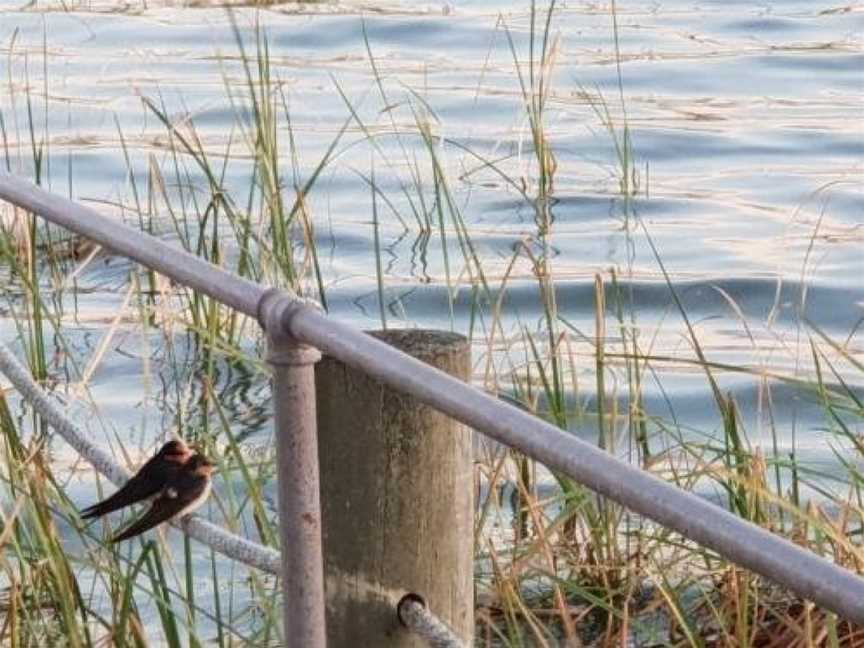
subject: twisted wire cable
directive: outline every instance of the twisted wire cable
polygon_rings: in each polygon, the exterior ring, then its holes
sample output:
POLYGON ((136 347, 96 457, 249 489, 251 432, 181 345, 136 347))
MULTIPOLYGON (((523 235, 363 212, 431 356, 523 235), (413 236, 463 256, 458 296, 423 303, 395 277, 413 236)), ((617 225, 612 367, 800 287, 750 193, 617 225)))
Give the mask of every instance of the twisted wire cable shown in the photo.
POLYGON ((433 614, 428 608, 423 598, 416 593, 407 593, 397 604, 397 614, 400 621, 407 629, 424 639, 431 648, 465 648, 465 644, 446 623, 433 614))

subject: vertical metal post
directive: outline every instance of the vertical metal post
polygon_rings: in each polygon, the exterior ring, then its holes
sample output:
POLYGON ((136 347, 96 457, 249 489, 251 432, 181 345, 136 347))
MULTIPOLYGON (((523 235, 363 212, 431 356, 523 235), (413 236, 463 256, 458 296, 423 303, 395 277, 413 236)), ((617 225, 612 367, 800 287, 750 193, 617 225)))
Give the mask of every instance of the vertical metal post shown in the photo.
POLYGON ((263 296, 258 307, 259 320, 267 335, 267 360, 273 371, 272 387, 275 416, 279 518, 282 562, 283 613, 285 645, 291 648, 326 648, 318 455, 314 365, 322 356, 317 349, 299 343, 287 333, 287 325, 293 309, 305 306, 274 289, 263 296))

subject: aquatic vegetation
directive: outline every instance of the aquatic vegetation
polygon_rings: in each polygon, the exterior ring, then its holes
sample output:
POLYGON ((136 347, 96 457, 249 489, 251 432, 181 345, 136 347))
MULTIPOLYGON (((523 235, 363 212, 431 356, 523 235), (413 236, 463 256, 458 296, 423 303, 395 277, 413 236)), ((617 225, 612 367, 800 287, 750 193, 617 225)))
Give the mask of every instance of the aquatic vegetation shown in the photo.
MULTIPOLYGON (((680 258, 670 258, 643 210, 650 209, 650 169, 639 164, 627 102, 618 10, 607 13, 617 82, 612 95, 559 74, 563 51, 555 23, 564 8, 553 4, 498 18, 495 35, 506 57, 479 64, 473 100, 506 93, 514 110, 514 132, 500 139, 452 132, 423 83, 412 85, 399 76, 365 23, 356 37, 370 85, 358 94, 334 72, 327 90, 340 115, 324 146, 311 147, 296 119, 291 85, 260 14, 229 13, 233 43, 218 55, 229 128, 215 136, 206 111, 182 110, 161 91, 141 91, 148 137, 114 122, 126 193, 104 207, 136 226, 255 281, 292 288, 343 316, 341 277, 333 275, 326 196, 345 176, 361 182, 352 230, 368 247, 368 294, 350 298, 384 328, 426 321, 414 293, 429 297, 428 320, 469 334, 475 353, 475 381, 484 388, 667 479, 860 573, 864 568, 862 549, 862 364, 856 342, 861 320, 842 338, 807 318, 807 278, 814 262, 810 250, 820 238, 851 234, 800 218, 806 253, 798 285, 777 287, 777 318, 789 317, 781 303, 794 300, 794 323, 781 330, 755 322, 742 302, 748 294, 723 281, 687 282, 680 258), (573 154, 563 149, 559 110, 585 106, 609 149, 602 205, 617 224, 616 242, 627 250, 623 263, 585 267, 560 253, 572 194, 573 154), (779 429, 779 410, 801 400, 823 415, 817 424, 836 462, 809 461, 803 446, 779 429), (705 326, 704 300, 721 305, 758 362, 725 356, 705 326), (496 248, 481 235, 489 225, 473 213, 473 191, 509 214, 527 214, 496 248), (679 411, 672 391, 696 384, 710 396, 697 404, 708 416, 679 411), (757 385, 758 403, 743 403, 735 378, 757 385), (401 240, 412 241, 407 264, 394 250, 401 240), (591 315, 589 326, 575 318, 577 300, 591 315)), ((625 644, 629 639, 673 645, 855 645, 861 631, 621 508, 511 450, 479 442, 477 460, 477 636, 479 645, 625 644)), ((143 376, 142 420, 152 428, 179 427, 220 463, 210 516, 266 544, 276 546, 266 376, 256 325, 212 300, 73 240, 32 218, 3 210, 0 233, 2 311, 34 375, 94 417, 92 426, 117 453, 134 464, 152 439, 116 428, 90 390, 94 374, 117 369, 111 354, 123 353, 143 376), (113 298, 92 327, 79 303, 104 282, 113 298)), ((72 502, 81 470, 27 407, 0 393, 2 516, 0 635, 12 645, 128 643, 279 645, 277 583, 235 565, 226 570, 216 557, 184 539, 181 550, 163 538, 134 551, 109 545, 101 527, 81 524, 72 502)), ((0 156, 6 167, 48 184, 61 161, 49 126, 50 92, 28 78, 0 106, 0 156)), ((68 191, 74 194, 75 156, 68 155, 68 191)))

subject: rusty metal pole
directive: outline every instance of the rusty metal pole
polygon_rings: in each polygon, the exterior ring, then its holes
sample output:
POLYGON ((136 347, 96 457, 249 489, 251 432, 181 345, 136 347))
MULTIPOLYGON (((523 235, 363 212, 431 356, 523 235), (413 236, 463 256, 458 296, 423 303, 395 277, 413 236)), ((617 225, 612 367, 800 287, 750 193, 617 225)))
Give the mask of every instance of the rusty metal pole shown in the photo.
POLYGON ((279 520, 281 538, 284 645, 290 648, 325 648, 326 644, 317 432, 314 364, 322 357, 318 350, 300 343, 286 333, 288 321, 297 308, 309 308, 302 302, 292 299, 283 292, 270 290, 259 301, 258 318, 267 335, 267 361, 273 369, 272 389, 275 417, 279 520))

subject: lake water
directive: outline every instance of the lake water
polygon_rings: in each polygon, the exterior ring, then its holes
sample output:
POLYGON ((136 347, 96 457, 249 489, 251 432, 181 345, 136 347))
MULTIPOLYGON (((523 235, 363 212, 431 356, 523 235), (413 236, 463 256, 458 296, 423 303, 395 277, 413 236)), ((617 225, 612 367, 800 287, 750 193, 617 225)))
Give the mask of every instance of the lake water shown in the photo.
MULTIPOLYGON (((718 382, 737 400, 749 441, 827 471, 836 464, 837 437, 829 430, 824 410, 809 391, 758 374, 811 379, 814 365, 808 339, 815 338, 838 374, 825 379, 862 393, 864 374, 842 356, 862 357, 864 304, 864 50, 864 9, 854 4, 792 0, 776 2, 618 2, 618 56, 609 4, 563 2, 553 14, 545 129, 556 160, 547 238, 540 237, 533 205, 479 160, 495 160, 500 170, 537 194, 536 158, 505 24, 527 76, 530 13, 523 2, 426 2, 285 4, 234 14, 251 52, 255 15, 266 31, 272 75, 281 83, 291 122, 299 181, 309 177, 351 114, 340 89, 367 128, 351 123, 307 201, 331 315, 369 329, 380 325, 370 178, 374 168, 387 324, 469 330, 476 301, 454 225, 422 237, 412 214, 412 196, 424 196, 435 223, 433 171, 415 119, 429 123, 443 171, 494 294, 506 283, 504 331, 515 348, 497 342, 493 356, 502 390, 509 386, 508 362, 525 363, 520 330, 539 331, 543 324, 540 292, 527 252, 549 254, 562 328, 571 332, 578 390, 572 392, 573 403, 593 411, 594 276, 615 270, 634 316, 641 352, 658 357, 643 382, 646 411, 697 436, 718 433, 719 417, 703 370, 684 361, 696 357, 646 233, 650 236, 710 361, 753 371, 717 371, 718 382), (634 193, 624 200, 614 137, 606 125, 606 110, 621 138, 625 114, 632 138, 634 193), (381 99, 363 29, 388 98, 381 99), (419 192, 411 188, 413 164, 422 172, 419 192)), ((49 187, 114 215, 133 205, 129 165, 143 194, 149 164, 172 168, 164 128, 141 97, 161 103, 173 120, 192 119, 203 147, 218 163, 228 146, 239 155, 225 171, 225 186, 244 202, 250 173, 226 85, 242 91, 244 80, 227 11, 177 2, 0 2, 0 106, 11 169, 32 178, 31 140, 28 130, 28 87, 38 139, 49 147, 49 187)), ((118 434, 146 448, 194 397, 178 405, 176 387, 190 376, 158 364, 168 355, 157 334, 145 349, 133 315, 121 325, 88 384, 101 422, 91 424, 99 440, 118 434)), ((64 332, 84 365, 124 303, 129 264, 104 257, 80 276, 64 332)), ((266 445, 270 430, 268 392, 264 378, 226 367, 217 387, 247 443, 266 445)), ((474 326, 476 381, 483 384, 489 346, 474 326)), ((612 361, 607 381, 610 396, 626 396, 624 365, 612 361)), ((284 122, 280 146, 288 185, 292 185, 292 154, 284 122)), ((589 417, 573 417, 573 431, 594 439, 597 425, 589 417)), ((15 326, 0 305, 0 339, 13 341, 15 326)), ((609 351, 615 351, 621 331, 608 316, 609 351)), ((85 501, 93 491, 85 478, 72 489, 85 501)), ((154 215, 170 239, 166 213, 154 215)), ((860 418, 851 420, 853 432, 862 433, 860 418)))

